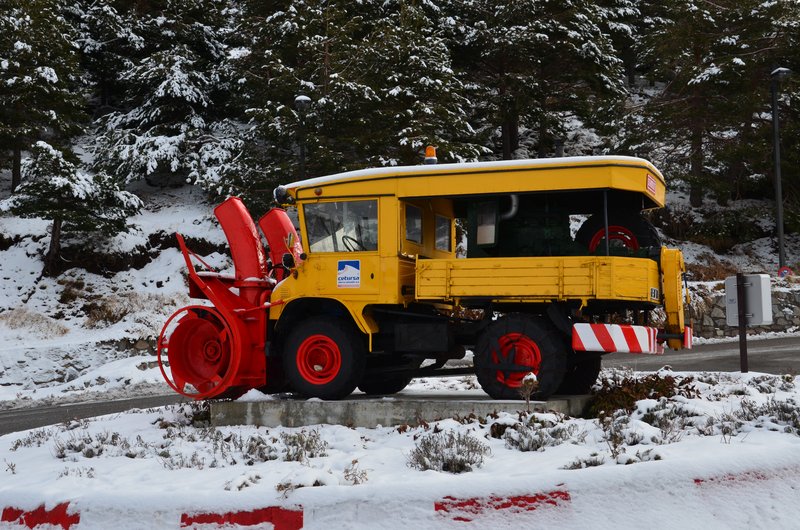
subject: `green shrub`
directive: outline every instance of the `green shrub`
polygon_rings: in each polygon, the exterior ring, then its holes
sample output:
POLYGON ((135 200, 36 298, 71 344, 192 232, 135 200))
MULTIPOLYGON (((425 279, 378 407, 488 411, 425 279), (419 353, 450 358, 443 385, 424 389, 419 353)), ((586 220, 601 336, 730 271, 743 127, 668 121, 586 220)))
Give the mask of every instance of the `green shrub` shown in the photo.
POLYGON ((601 418, 611 415, 618 410, 632 411, 635 407, 636 402, 643 399, 658 399, 662 397, 672 397, 676 395, 681 395, 687 397, 696 397, 697 391, 691 386, 692 378, 686 378, 679 382, 671 375, 651 374, 642 378, 626 377, 622 379, 602 377, 600 381, 601 387, 592 398, 588 407, 588 416, 594 418, 601 418))

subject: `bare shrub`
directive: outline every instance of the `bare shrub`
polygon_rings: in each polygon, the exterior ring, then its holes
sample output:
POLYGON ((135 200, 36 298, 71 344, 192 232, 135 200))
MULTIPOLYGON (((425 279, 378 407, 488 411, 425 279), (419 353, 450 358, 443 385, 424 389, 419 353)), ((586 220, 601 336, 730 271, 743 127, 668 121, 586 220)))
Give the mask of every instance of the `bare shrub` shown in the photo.
POLYGON ((358 485, 366 482, 368 478, 366 470, 359 468, 359 463, 357 459, 353 459, 349 465, 344 470, 344 479, 352 485, 358 485))
POLYGON ((520 396, 525 400, 526 406, 526 411, 530 414, 530 404, 531 396, 539 389, 539 383, 537 377, 533 372, 530 372, 525 375, 519 389, 520 396))
POLYGON ((90 467, 87 468, 83 467, 78 468, 65 468, 57 477, 58 479, 66 477, 87 478, 91 479, 96 478, 96 472, 94 468, 90 467))
POLYGON ((408 456, 407 464, 411 467, 420 470, 431 470, 442 471, 456 474, 471 471, 476 467, 483 465, 484 457, 490 453, 490 447, 468 434, 457 433, 452 430, 439 432, 432 432, 420 438, 408 456))
POLYGON ((276 485, 276 491, 280 492, 283 498, 287 498, 291 493, 297 489, 310 486, 311 487, 317 487, 325 485, 320 480, 316 480, 310 484, 295 483, 290 479, 285 479, 276 485))
POLYGON ((785 401, 769 398, 766 403, 759 405, 750 400, 744 399, 741 402, 740 408, 732 413, 733 417, 743 421, 754 422, 756 427, 766 427, 776 431, 779 427, 783 427, 784 432, 800 434, 800 407, 792 398, 785 401))
POLYGON ((571 441, 579 429, 576 424, 565 425, 561 424, 549 425, 536 422, 532 422, 526 425, 518 424, 505 430, 502 436, 506 444, 507 448, 524 452, 533 451, 542 451, 547 447, 553 447, 571 441))
POLYGON ((660 436, 651 438, 652 443, 665 444, 677 442, 681 439, 689 422, 688 417, 690 414, 677 404, 669 401, 663 396, 656 405, 648 409, 646 413, 641 417, 642 421, 651 425, 659 429, 660 436))
POLYGON ((235 490, 240 491, 246 488, 250 487, 259 483, 261 479, 261 476, 257 474, 246 474, 234 480, 227 481, 224 486, 225 491, 231 491, 235 490))
POLYGON ((623 453, 625 453, 625 437, 626 429, 629 423, 629 415, 623 410, 618 410, 611 415, 604 416, 599 419, 599 424, 604 434, 604 438, 609 448, 611 456, 616 460, 623 453))
POLYGON ((570 463, 562 467, 561 469, 570 470, 584 469, 590 467, 594 467, 602 465, 605 461, 605 457, 597 453, 593 453, 588 457, 581 458, 579 457, 570 463))
POLYGON ((40 447, 50 440, 53 436, 53 431, 47 428, 31 430, 27 435, 22 438, 15 440, 12 444, 10 448, 11 451, 16 451, 21 448, 40 447))
POLYGON ((281 433, 280 438, 284 445, 284 460, 305 463, 311 458, 327 456, 328 443, 322 440, 318 431, 313 429, 309 431, 302 430, 296 433, 281 433))

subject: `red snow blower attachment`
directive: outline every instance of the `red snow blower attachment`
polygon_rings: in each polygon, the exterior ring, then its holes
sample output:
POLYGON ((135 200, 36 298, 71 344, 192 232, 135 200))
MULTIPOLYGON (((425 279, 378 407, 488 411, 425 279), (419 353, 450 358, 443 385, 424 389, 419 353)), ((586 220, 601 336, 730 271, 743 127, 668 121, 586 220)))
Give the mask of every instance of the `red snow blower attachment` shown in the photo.
POLYGON ((269 302, 275 284, 283 278, 286 270, 278 266, 287 252, 299 261, 301 250, 296 231, 284 210, 276 208, 267 213, 259 223, 264 231, 270 250, 270 264, 267 259, 257 228, 242 201, 234 197, 225 201, 214 210, 230 246, 235 272, 233 276, 218 273, 187 247, 183 237, 177 233, 177 239, 188 269, 189 293, 192 298, 206 299, 211 304, 186 306, 175 312, 164 325, 157 344, 159 366, 166 381, 179 394, 198 399, 221 397, 236 397, 250 389, 266 386, 267 380, 266 339, 269 306, 283 302, 269 302))

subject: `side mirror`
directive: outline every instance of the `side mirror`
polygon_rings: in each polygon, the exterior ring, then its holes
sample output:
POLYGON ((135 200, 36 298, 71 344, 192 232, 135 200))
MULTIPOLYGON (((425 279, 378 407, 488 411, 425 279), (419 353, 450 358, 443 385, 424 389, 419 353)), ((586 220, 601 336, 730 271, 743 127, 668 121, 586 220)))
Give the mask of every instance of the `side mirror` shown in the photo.
POLYGON ((295 268, 296 265, 294 257, 291 253, 284 253, 282 257, 282 265, 287 269, 291 269, 295 268))
POLYGON ((273 197, 279 205, 287 204, 291 204, 293 201, 292 197, 289 194, 285 187, 281 186, 277 186, 273 191, 273 197))

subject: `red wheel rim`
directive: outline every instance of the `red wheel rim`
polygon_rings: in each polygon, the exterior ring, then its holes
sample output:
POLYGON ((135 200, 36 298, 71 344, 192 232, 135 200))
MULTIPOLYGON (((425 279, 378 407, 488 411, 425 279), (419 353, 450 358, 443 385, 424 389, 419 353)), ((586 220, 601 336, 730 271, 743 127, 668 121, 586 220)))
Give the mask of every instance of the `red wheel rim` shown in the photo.
POLYGON ((238 333, 215 308, 197 305, 184 307, 174 313, 166 322, 158 340, 157 351, 159 367, 167 383, 179 394, 197 399, 202 399, 222 395, 229 387, 232 378, 236 375, 240 362, 240 354, 238 348, 240 342, 238 333), (169 367, 169 374, 165 364, 166 360, 169 367))
POLYGON ((312 384, 319 385, 331 382, 339 374, 342 364, 342 358, 340 350, 336 342, 324 335, 319 334, 308 337, 301 343, 296 356, 298 370, 302 378, 312 384))
POLYGON ((168 352, 168 359, 176 380, 186 382, 194 386, 199 392, 204 393, 209 391, 218 385, 229 368, 231 356, 230 338, 226 329, 214 318, 210 316, 203 317, 190 314, 183 318, 169 341, 174 345, 168 352))
MULTIPOLYGON (((621 242, 624 247, 635 252, 640 248, 637 237, 628 228, 621 226, 615 225, 613 226, 609 226, 609 243, 610 245, 615 241, 621 242)), ((590 239, 589 248, 590 252, 595 252, 600 243, 605 237, 605 230, 601 229, 590 239)))
POLYGON ((530 367, 528 371, 507 371, 497 370, 496 375, 497 381, 508 387, 519 388, 525 376, 531 372, 538 376, 541 363, 541 354, 537 344, 529 337, 520 333, 508 333, 499 338, 499 353, 496 349, 492 351, 492 360, 493 364, 512 363, 517 365, 530 367))

